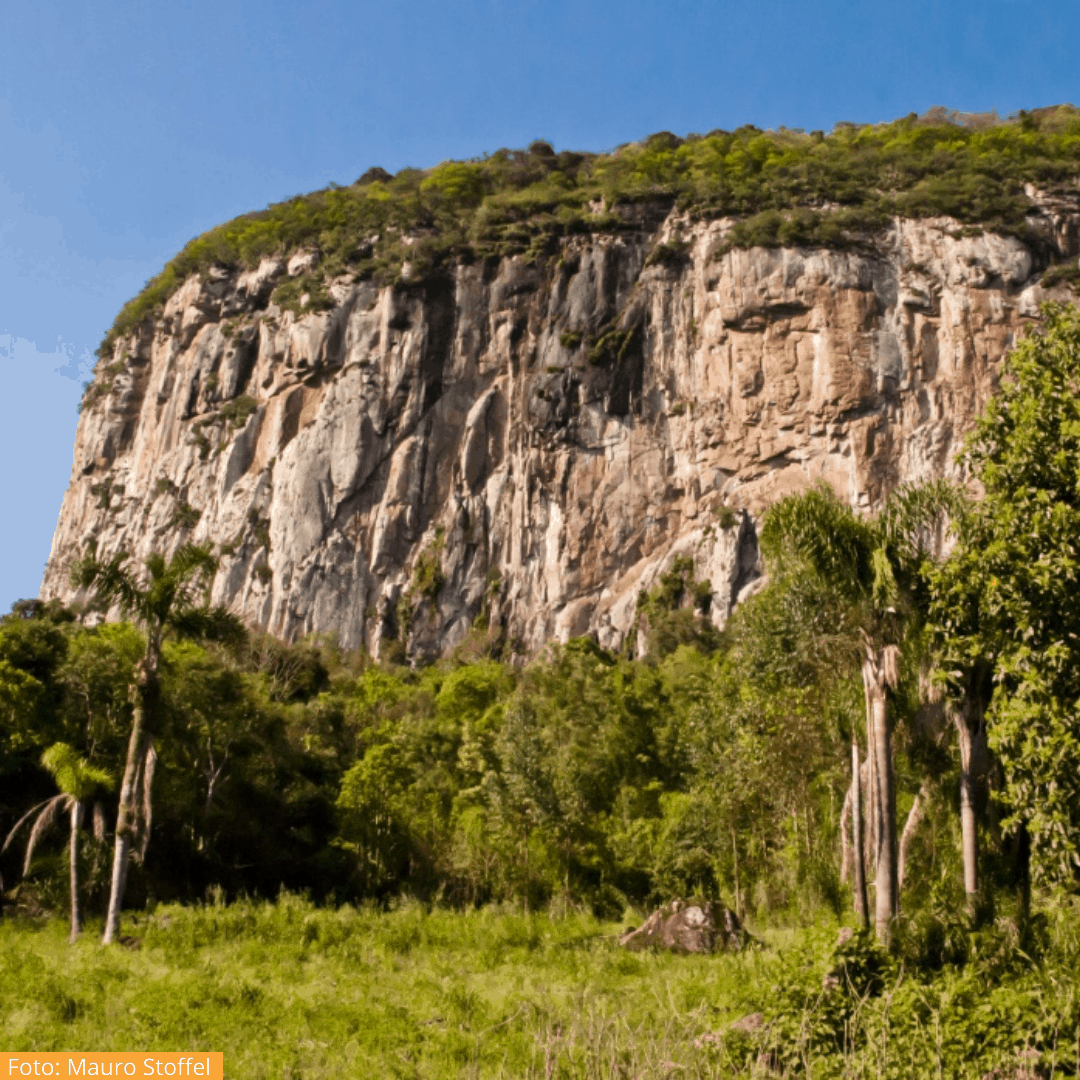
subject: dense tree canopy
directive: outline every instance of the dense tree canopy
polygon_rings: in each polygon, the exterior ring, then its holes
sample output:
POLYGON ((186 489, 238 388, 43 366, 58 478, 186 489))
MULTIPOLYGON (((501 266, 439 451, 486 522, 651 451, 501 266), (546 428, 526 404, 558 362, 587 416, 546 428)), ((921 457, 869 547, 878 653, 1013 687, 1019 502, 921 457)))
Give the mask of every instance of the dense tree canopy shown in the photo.
POLYGON ((1037 876, 1071 884, 1080 871, 1080 607, 1077 603, 1080 566, 1080 314, 1075 307, 1048 305, 1043 310, 1043 325, 1022 340, 1008 358, 998 394, 991 400, 969 439, 964 458, 983 491, 959 523, 957 548, 933 582, 934 616, 940 628, 945 675, 958 683, 978 663, 993 671, 993 696, 988 715, 990 743, 1004 769, 1004 786, 997 796, 1007 815, 1003 825, 1030 833, 1037 876))

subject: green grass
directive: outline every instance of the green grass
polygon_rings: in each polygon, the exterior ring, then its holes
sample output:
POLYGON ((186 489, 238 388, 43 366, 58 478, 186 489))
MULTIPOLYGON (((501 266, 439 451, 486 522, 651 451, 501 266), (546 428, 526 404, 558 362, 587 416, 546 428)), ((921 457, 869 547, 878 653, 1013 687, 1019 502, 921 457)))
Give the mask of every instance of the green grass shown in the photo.
POLYGON ((766 1059, 789 1076, 810 1066, 811 1076, 980 1076, 1028 1051, 1058 1075, 1075 1075, 1080 1065, 1073 952, 1036 968, 1009 960, 991 977, 985 964, 916 979, 894 961, 886 962, 882 993, 864 993, 867 948, 848 953, 855 992, 823 990, 823 975, 835 961, 836 926, 769 934, 769 947, 739 956, 697 957, 624 953, 615 943, 620 926, 574 915, 566 918, 481 911, 458 913, 405 906, 394 912, 318 909, 292 896, 273 904, 160 908, 123 928, 140 943, 138 949, 102 948, 91 929, 75 947, 66 946, 62 919, 0 923, 0 1027, 8 1050, 223 1050, 227 1077, 500 1077, 587 1078, 759 1075, 766 1059), (730 1022, 755 1010, 765 1014, 765 1027, 755 1036, 730 1030, 730 1022))

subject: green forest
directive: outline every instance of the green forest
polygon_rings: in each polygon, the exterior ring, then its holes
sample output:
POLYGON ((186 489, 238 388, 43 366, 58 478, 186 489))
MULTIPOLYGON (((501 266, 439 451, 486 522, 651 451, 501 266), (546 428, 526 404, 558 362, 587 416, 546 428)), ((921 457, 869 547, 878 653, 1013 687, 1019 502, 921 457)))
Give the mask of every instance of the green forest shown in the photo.
MULTIPOLYGON (((427 939, 448 947, 454 918, 469 941, 481 917, 566 977, 564 948, 575 954, 574 977, 617 977, 610 930, 677 896, 721 901, 739 913, 770 956, 720 959, 691 997, 701 1024, 726 992, 728 1009, 757 1007, 770 1019, 762 1029, 698 1046, 699 1076, 771 1062, 797 1072, 814 1061, 879 1069, 867 1056, 883 1026, 939 1024, 936 1063, 1026 1048, 1068 1076, 1080 1069, 1080 1008, 1075 985, 1080 828, 1080 309, 1051 303, 1006 360, 999 389, 968 436, 960 462, 963 482, 900 487, 875 514, 858 515, 823 485, 778 501, 760 524, 768 583, 717 632, 705 615, 691 560, 678 560, 638 605, 645 656, 607 652, 587 637, 551 645, 525 665, 481 618, 455 654, 422 669, 377 662, 321 636, 287 646, 204 603, 215 562, 210 550, 189 545, 135 567, 122 555, 103 561, 91 544, 70 573, 90 600, 83 608, 21 600, 0 623, 0 751, 6 956, 22 955, 29 933, 42 951, 33 972, 0 990, 1 1000, 37 984, 54 1022, 47 1043, 94 1008, 44 976, 61 922, 136 947, 180 948, 164 928, 175 922, 187 959, 263 931, 313 950, 331 940, 347 951, 348 935, 406 934, 405 946, 370 946, 392 970, 427 939), (785 956, 769 946, 796 927, 819 927, 785 956), (952 1049, 941 1042, 940 1024, 950 1008, 958 1011, 952 1049), (844 923, 857 932, 847 943, 822 945, 844 923), (95 623, 94 612, 119 608, 127 621, 95 623)), ((626 961, 643 979, 679 981, 677 958, 626 961)), ((630 1075, 583 1064, 565 1046, 566 1076, 630 1075)), ((484 1068, 477 1035, 472 1075, 527 1075, 484 1068)), ((509 1008, 531 1034, 541 1014, 509 1008)), ((498 963, 522 961, 511 941, 498 963)))

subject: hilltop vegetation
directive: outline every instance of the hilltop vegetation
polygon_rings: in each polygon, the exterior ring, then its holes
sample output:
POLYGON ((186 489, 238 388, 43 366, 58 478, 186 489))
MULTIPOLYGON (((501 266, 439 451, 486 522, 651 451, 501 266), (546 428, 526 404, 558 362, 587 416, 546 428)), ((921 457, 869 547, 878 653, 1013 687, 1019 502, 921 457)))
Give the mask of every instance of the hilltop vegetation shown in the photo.
POLYGON ((1063 105, 1002 120, 993 115, 949 113, 942 109, 880 125, 840 124, 830 133, 791 130, 763 131, 752 126, 680 138, 665 131, 605 154, 557 152, 547 143, 535 142, 526 150, 499 150, 478 160, 445 162, 431 169, 406 168, 393 175, 374 167, 353 184, 299 196, 219 226, 194 239, 122 309, 99 349, 99 356, 160 306, 187 276, 214 266, 255 266, 262 257, 307 248, 321 252, 321 268, 303 288, 314 296, 327 277, 344 273, 385 282, 420 279, 450 261, 516 254, 539 260, 555 252, 559 239, 575 233, 608 232, 628 227, 627 206, 641 202, 663 210, 675 205, 694 217, 737 217, 728 246, 815 244, 842 246, 864 240, 896 214, 918 217, 949 215, 969 227, 1025 235, 1026 182, 1045 188, 1072 182, 1080 172, 1080 110, 1063 105))

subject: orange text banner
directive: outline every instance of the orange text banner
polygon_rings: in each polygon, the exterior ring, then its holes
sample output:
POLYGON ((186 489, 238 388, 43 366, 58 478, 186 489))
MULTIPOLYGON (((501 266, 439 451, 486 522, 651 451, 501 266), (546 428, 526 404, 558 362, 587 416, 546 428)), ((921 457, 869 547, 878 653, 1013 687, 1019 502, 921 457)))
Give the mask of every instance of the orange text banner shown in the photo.
POLYGON ((0 1051, 0 1080, 28 1077, 52 1077, 56 1078, 93 1077, 146 1078, 150 1077, 197 1078, 201 1080, 223 1080, 223 1054, 219 1052, 202 1053, 192 1052, 70 1052, 50 1053, 0 1051))

